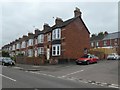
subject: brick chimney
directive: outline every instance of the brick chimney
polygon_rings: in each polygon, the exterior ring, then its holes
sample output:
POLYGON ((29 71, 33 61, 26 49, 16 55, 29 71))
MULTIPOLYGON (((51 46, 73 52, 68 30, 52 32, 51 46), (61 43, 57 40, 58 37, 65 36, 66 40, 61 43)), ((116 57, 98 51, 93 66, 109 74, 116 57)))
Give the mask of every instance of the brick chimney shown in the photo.
POLYGON ((49 30, 50 28, 49 24, 45 23, 44 22, 43 29, 45 30, 49 30))
POLYGON ((81 14, 82 14, 79 8, 75 7, 77 8, 74 10, 74 17, 76 17, 80 16, 81 18, 81 14))
POLYGON ((23 34, 23 38, 26 38, 28 36, 24 35, 23 34))
POLYGON ((57 25, 63 23, 63 20, 62 19, 57 17, 55 20, 55 24, 57 25))
POLYGON ((35 30, 35 34, 37 34, 41 31, 38 29, 37 29, 35 30))
POLYGON ((32 36, 34 34, 32 33, 28 33, 28 36, 32 36))

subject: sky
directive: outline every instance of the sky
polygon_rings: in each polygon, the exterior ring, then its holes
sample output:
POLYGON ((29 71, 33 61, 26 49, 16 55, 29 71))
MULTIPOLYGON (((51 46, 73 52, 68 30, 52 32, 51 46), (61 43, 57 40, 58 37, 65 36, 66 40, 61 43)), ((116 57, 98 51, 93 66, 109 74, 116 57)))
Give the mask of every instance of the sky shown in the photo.
POLYGON ((16 2, 14 1, 10 2, 6 1, 7 2, 2 2, 2 4, 0 6, 0 30, 1 28, 0 37, 0 47, 4 46, 2 45, 8 44, 16 39, 28 34, 28 32, 32 32, 34 33, 35 28, 42 30, 43 28, 44 23, 48 23, 51 27, 52 26, 55 24, 55 18, 58 17, 62 18, 63 20, 64 21, 74 17, 74 11, 77 6, 81 11, 82 13, 82 18, 84 22, 91 34, 96 33, 107 31, 108 33, 117 32, 118 30, 118 2, 94 2, 96 1, 90 2, 76 2, 70 1, 64 2, 66 1, 58 2, 53 2, 47 1, 43 2, 39 1, 36 2, 32 1, 33 2, 23 1, 16 2))

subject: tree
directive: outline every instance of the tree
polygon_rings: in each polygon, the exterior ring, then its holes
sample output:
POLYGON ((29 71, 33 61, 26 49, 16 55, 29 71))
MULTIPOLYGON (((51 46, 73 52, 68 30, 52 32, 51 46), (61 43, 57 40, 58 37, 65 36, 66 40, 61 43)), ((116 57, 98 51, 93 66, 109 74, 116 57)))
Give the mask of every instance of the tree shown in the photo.
POLYGON ((108 35, 108 32, 106 31, 105 30, 104 35, 108 35))
POLYGON ((5 51, 2 51, 2 57, 10 57, 9 53, 5 51))
POLYGON ((98 35, 98 36, 103 35, 105 34, 103 32, 99 32, 98 35))
POLYGON ((93 37, 94 37, 97 35, 95 34, 90 35, 93 37))

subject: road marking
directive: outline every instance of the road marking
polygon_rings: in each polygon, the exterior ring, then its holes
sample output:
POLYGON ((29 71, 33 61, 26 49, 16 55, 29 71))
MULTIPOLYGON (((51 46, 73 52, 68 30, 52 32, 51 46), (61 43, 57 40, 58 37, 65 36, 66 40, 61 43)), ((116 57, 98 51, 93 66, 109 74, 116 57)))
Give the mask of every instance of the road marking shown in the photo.
POLYGON ((55 77, 55 76, 48 74, 43 73, 35 72, 30 71, 30 73, 38 74, 51 77, 55 77))
POLYGON ((40 66, 33 66, 31 67, 36 67, 37 68, 38 67, 42 67, 40 66))
POLYGON ((21 67, 12 67, 16 69, 21 69, 21 67))
POLYGON ((62 77, 66 77, 70 75, 77 74, 75 73, 83 72, 85 70, 81 70, 71 73, 61 76, 62 77))
POLYGON ((4 77, 13 81, 17 81, 16 80, 9 77, 2 74, 0 74, 0 76, 4 77))

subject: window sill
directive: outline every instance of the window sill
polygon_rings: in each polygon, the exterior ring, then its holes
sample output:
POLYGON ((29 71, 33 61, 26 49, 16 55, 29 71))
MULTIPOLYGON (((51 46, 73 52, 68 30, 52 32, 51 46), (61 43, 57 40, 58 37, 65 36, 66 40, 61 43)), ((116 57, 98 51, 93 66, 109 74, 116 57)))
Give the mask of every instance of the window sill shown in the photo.
POLYGON ((59 55, 51 55, 54 56, 61 56, 59 55))

